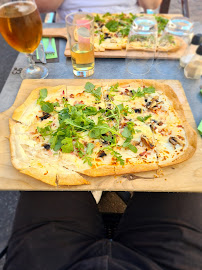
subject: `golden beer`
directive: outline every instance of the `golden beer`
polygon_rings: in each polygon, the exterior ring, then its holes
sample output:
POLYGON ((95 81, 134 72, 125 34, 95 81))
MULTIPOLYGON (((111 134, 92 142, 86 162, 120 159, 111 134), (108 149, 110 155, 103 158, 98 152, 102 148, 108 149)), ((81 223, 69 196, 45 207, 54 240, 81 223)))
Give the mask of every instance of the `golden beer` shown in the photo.
POLYGON ((77 71, 86 71, 90 70, 94 68, 94 47, 91 43, 90 45, 88 49, 89 50, 80 50, 79 48, 79 44, 75 44, 72 48, 71 50, 71 54, 73 69, 77 71))
POLYGON ((23 2, 10 2, 1 6, 0 9, 0 31, 2 35, 8 44, 15 49, 20 52, 28 53, 32 53, 38 46, 40 42, 42 35, 42 24, 39 13, 36 6, 34 2, 23 2))

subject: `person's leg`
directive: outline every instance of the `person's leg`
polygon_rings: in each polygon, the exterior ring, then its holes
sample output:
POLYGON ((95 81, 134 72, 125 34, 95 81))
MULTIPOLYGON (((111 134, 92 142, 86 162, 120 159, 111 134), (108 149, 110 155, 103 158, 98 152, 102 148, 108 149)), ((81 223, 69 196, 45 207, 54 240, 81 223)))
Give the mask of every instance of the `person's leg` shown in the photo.
POLYGON ((132 249, 143 254, 157 263, 164 269, 181 270, 202 270, 202 194, 180 193, 135 193, 126 210, 120 223, 114 240, 119 242, 132 249))
POLYGON ((84 256, 86 247, 98 240, 104 237, 104 228, 101 217, 94 199, 90 192, 22 192, 19 201, 14 222, 13 229, 9 244, 4 270, 19 270, 27 269, 32 270, 59 269, 64 266, 68 269, 69 266, 84 256))

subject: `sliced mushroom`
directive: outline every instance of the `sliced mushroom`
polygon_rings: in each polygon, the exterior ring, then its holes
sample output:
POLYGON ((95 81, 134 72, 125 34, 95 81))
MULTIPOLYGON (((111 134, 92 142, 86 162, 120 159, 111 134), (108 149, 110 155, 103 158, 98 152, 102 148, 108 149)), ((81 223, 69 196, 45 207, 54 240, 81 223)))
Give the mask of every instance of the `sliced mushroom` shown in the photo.
POLYGON ((142 111, 142 109, 140 108, 136 108, 138 109, 134 108, 134 112, 137 113, 141 113, 142 111))
POLYGON ((151 149, 155 148, 154 147, 153 143, 149 141, 149 139, 144 135, 142 135, 141 138, 142 143, 149 147, 151 149))
POLYGON ((158 103, 159 104, 163 102, 158 100, 158 96, 156 96, 152 98, 151 101, 150 101, 146 103, 146 107, 149 109, 151 109, 155 107, 157 107, 158 103))
POLYGON ((42 146, 47 150, 51 149, 50 148, 50 144, 43 144, 42 146))
POLYGON ((156 128, 153 122, 152 124, 151 122, 150 127, 153 133, 154 132, 155 133, 156 128))
POLYGON ((50 117, 51 115, 51 114, 44 112, 43 111, 43 116, 39 117, 41 120, 42 121, 50 117))
POLYGON ((98 154, 98 158, 99 157, 103 158, 104 156, 108 156, 107 155, 104 151, 100 151, 98 154))
POLYGON ((175 146, 175 145, 179 144, 181 146, 185 145, 184 144, 181 140, 176 137, 171 136, 169 139, 169 142, 175 146))

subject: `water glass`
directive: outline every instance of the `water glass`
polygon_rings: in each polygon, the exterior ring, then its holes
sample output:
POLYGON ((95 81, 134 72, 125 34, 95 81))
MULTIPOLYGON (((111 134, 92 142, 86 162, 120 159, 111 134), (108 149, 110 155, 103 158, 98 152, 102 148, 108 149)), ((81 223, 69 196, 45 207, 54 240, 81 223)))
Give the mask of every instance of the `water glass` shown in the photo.
MULTIPOLYGON (((168 54, 172 53, 172 52, 168 50, 166 52, 166 45, 167 41, 174 42, 176 38, 180 44, 180 46, 182 46, 186 48, 189 44, 193 35, 193 24, 188 18, 182 17, 172 17, 174 18, 170 19, 164 30, 164 31, 158 42, 158 46, 164 48, 164 52, 162 53, 168 54)), ((168 76, 172 76, 178 74, 181 69, 180 65, 178 60, 171 59, 167 58, 166 61, 166 68, 165 65, 165 59, 161 59, 161 53, 162 55, 161 51, 157 52, 157 57, 155 65, 155 68, 159 73, 164 74, 168 76)), ((183 50, 182 53, 183 55, 183 50)))
POLYGON ((66 23, 68 36, 71 55, 72 64, 73 68, 73 72, 76 76, 85 77, 91 76, 94 72, 94 18, 92 14, 88 13, 72 13, 66 16, 66 23))
POLYGON ((157 24, 156 20, 152 17, 148 16, 143 16, 135 19, 132 25, 129 33, 128 40, 126 48, 126 68, 129 73, 135 75, 144 75, 148 73, 152 67, 156 50, 157 38, 157 24))

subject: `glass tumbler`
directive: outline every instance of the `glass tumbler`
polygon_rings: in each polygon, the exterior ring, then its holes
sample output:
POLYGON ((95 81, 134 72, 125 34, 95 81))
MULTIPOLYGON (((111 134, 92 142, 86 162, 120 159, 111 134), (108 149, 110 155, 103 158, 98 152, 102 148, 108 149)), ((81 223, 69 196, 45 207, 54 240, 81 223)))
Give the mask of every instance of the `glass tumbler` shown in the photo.
POLYGON ((66 22, 69 44, 74 75, 82 77, 86 77, 91 76, 94 72, 94 18, 92 14, 88 13, 72 13, 66 16, 66 22))
MULTIPOLYGON (((178 74, 181 68, 177 59, 177 58, 173 57, 162 57, 162 54, 169 55, 176 50, 170 50, 169 46, 178 42, 180 47, 184 47, 186 50, 186 48, 189 44, 193 35, 193 24, 188 18, 180 17, 172 17, 174 18, 170 19, 164 30, 164 31, 158 40, 158 47, 159 49, 157 53, 157 57, 155 65, 156 70, 160 73, 168 76, 172 76, 178 74), (166 59, 166 63, 165 65, 165 61, 166 59), (159 51, 162 50, 163 52, 159 51)), ((178 58, 181 56, 178 52, 178 58)), ((177 54, 177 50, 180 50, 180 48, 175 51, 177 54)), ((180 53, 183 54, 183 51, 180 53)))
POLYGON ((126 47, 126 68, 129 73, 138 76, 147 74, 150 70, 153 64, 155 54, 156 50, 157 36, 157 24, 156 20, 152 17, 148 16, 143 16, 135 19, 132 25, 129 33, 128 40, 126 47))

